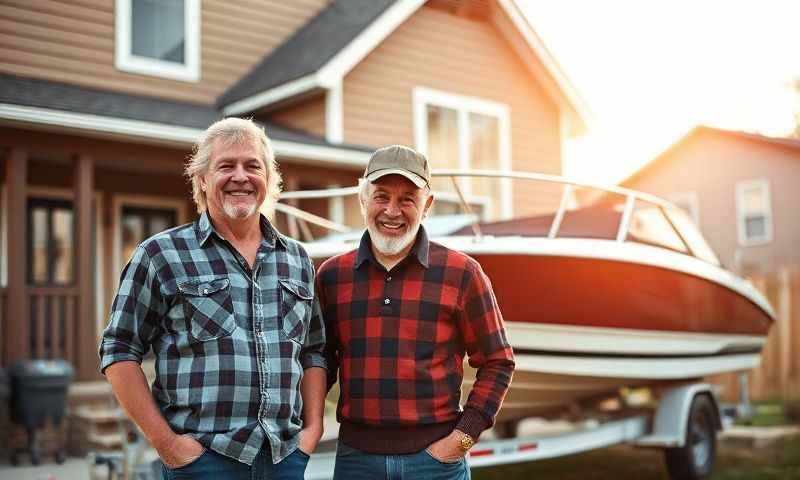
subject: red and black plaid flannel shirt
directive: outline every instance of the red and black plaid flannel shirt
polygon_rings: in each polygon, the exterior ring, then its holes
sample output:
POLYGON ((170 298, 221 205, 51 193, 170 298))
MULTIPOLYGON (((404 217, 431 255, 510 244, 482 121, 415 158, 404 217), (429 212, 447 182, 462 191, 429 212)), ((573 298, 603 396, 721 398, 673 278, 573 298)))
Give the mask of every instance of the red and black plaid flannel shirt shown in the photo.
POLYGON ((327 260, 319 269, 316 286, 326 326, 329 388, 339 378, 341 392, 336 415, 342 424, 340 438, 348 445, 375 453, 409 453, 420 450, 456 428, 477 438, 483 430, 492 425, 510 383, 514 366, 513 352, 507 340, 502 317, 488 279, 477 262, 469 256, 429 241, 422 226, 409 256, 388 272, 373 257, 368 231, 364 233, 359 249, 327 260), (477 378, 461 413, 460 398, 465 353, 471 366, 477 368, 477 378), (381 442, 381 428, 392 433, 381 442))

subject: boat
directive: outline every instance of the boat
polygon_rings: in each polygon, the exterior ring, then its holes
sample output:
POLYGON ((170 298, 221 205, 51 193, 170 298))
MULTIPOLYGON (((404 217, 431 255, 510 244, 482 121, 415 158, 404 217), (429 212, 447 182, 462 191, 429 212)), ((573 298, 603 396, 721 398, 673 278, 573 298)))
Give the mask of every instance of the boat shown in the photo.
MULTIPOLYGON (((478 261, 489 278, 505 321, 509 340, 515 352, 516 368, 512 384, 496 422, 503 425, 534 416, 555 416, 618 395, 621 389, 672 386, 727 372, 743 371, 756 367, 776 313, 766 298, 748 281, 723 266, 686 213, 669 202, 652 195, 615 186, 601 186, 541 173, 440 170, 432 172, 435 177, 512 179, 546 191, 561 190, 553 208, 510 219, 481 220, 454 179, 453 184, 464 209, 461 222, 444 222, 449 228, 427 228, 431 240, 466 253, 478 261)), ((307 251, 317 261, 356 248, 361 231, 347 232, 342 226, 340 234, 306 244, 307 251)), ((287 192, 289 199, 356 193, 357 188, 335 191, 287 192)), ((465 367, 465 392, 469 391, 470 376, 465 367)), ((302 218, 317 221, 313 215, 302 218)))

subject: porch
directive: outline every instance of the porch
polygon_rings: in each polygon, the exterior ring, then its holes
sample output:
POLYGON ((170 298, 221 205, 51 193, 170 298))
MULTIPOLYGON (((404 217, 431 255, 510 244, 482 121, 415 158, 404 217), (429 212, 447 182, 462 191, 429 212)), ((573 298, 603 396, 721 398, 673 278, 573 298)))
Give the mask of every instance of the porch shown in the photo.
MULTIPOLYGON (((122 269, 134 248, 144 239, 164 229, 191 221, 195 215, 189 186, 183 175, 183 165, 190 152, 186 143, 144 143, 134 138, 108 135, 90 137, 66 132, 50 132, 0 125, 0 249, 0 365, 8 366, 20 359, 67 359, 76 369, 76 382, 102 381, 98 371, 97 346, 122 269)), ((320 165, 298 156, 280 156, 285 188, 289 190, 326 188, 332 185, 353 185, 362 167, 327 165, 322 175, 320 165)), ((342 221, 359 223, 358 208, 326 201, 298 201, 297 206, 323 216, 336 212, 342 221)), ((307 229, 319 234, 313 227, 304 229, 281 214, 274 221, 278 229, 300 238, 307 229)))

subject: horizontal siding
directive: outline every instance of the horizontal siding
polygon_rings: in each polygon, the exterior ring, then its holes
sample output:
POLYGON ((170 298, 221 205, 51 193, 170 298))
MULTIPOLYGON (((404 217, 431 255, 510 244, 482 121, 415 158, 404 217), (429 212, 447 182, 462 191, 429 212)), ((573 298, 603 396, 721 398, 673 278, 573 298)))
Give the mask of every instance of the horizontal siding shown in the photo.
POLYGON ((170 80, 118 71, 114 66, 115 24, 114 0, 4 0, 0 6, 0 72, 8 73, 136 94, 208 104, 250 70, 262 58, 318 12, 329 0, 304 0, 289 2, 274 0, 242 0, 235 2, 216 0, 203 0, 201 10, 201 80, 195 83, 170 80))
MULTIPOLYGON (((496 27, 488 22, 454 15, 439 9, 423 7, 395 31, 346 76, 344 84, 344 141, 357 144, 380 145, 392 143, 413 144, 412 89, 417 86, 504 103, 511 109, 512 165, 514 169, 550 173, 561 173, 559 118, 557 108, 496 27)), ((523 214, 541 211, 559 200, 558 188, 544 195, 524 183, 514 182, 515 213, 523 214)), ((432 165, 436 167, 436 159, 431 159, 432 165)))
POLYGON ((281 110, 270 114, 269 120, 323 137, 325 134, 325 121, 326 103, 324 94, 293 105, 292 105, 281 110))

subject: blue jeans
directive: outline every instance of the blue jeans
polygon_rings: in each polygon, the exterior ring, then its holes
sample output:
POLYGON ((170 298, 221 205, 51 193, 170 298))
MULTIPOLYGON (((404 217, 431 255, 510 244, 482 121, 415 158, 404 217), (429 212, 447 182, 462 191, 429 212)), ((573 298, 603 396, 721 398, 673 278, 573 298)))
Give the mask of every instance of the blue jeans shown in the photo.
POLYGON ((414 479, 437 480, 467 480, 471 478, 469 468, 465 459, 452 463, 444 463, 434 458, 425 450, 413 454, 393 455, 370 454, 345 445, 340 441, 338 445, 333 480, 373 480, 377 479, 396 480, 414 479))
POLYGON ((257 454, 252 467, 228 457, 207 449, 201 456, 187 465, 174 469, 162 467, 163 480, 184 479, 209 480, 302 480, 310 457, 299 449, 297 449, 277 464, 272 463, 268 444, 257 454))

